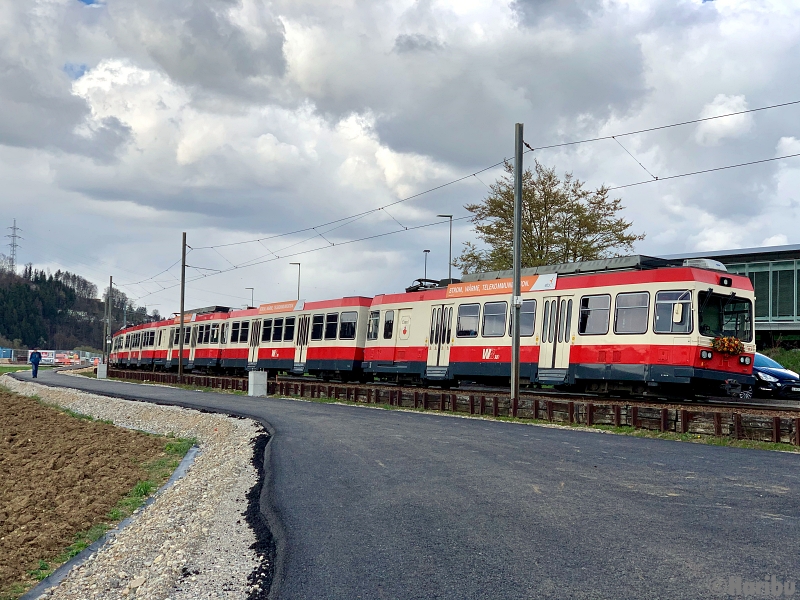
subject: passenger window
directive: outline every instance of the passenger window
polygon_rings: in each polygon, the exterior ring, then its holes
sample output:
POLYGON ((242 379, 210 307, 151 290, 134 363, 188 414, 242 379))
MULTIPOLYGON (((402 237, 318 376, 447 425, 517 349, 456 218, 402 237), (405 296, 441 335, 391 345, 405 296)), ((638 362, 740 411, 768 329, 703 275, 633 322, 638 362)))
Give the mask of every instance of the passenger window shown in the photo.
POLYGON ((285 320, 284 338, 283 336, 284 341, 293 341, 294 337, 295 325, 296 317, 287 317, 285 320))
POLYGON ((649 293, 645 292, 639 293, 623 293, 617 294, 615 304, 615 326, 614 330, 616 334, 642 334, 647 332, 648 326, 649 302, 649 293))
POLYGON ((270 342, 272 334, 272 326, 273 322, 272 319, 265 319, 263 323, 262 336, 262 342, 270 342))
POLYGON ((520 337, 530 337, 534 335, 536 306, 536 299, 532 300, 524 300, 521 307, 520 314, 520 337))
POLYGON ((239 335, 240 323, 236 322, 231 325, 231 337, 230 339, 231 343, 238 343, 239 339, 239 335))
POLYGON ((273 329, 272 342, 278 342, 282 341, 283 331, 283 318, 274 319, 273 325, 273 329))
POLYGON ((208 344, 210 342, 211 334, 211 326, 210 324, 206 324, 204 333, 203 342, 204 344, 208 344))
POLYGON ((189 344, 190 342, 190 338, 192 330, 192 328, 187 326, 185 326, 184 331, 184 344, 185 346, 189 344))
POLYGON ((355 339, 356 335, 357 316, 357 312, 353 311, 349 311, 347 312, 342 312, 341 317, 340 324, 339 339, 346 340, 355 339))
POLYGON ((227 344, 227 339, 228 325, 227 323, 223 323, 221 327, 221 344, 227 344))
POLYGON ((564 341, 568 343, 570 339, 571 325, 571 318, 573 307, 573 300, 570 298, 567 304, 567 308, 566 319, 564 329, 564 341))
POLYGON ((338 313, 328 313, 326 316, 325 332, 324 339, 327 340, 335 340, 337 335, 338 325, 338 313))
POLYGON ((239 342, 244 343, 248 341, 249 326, 250 322, 248 321, 242 321, 241 325, 239 337, 239 342))
POLYGON ((220 324, 212 324, 211 327, 210 344, 217 344, 219 341, 219 332, 220 324))
POLYGON ((578 333, 582 335, 603 335, 608 333, 610 310, 610 295, 594 295, 592 296, 583 296, 580 301, 580 315, 579 320, 578 333))
POLYGON ((484 306, 484 313, 482 329, 482 337, 500 337, 504 335, 506 323, 507 302, 487 302, 484 306))
POLYGON ((384 318, 383 339, 392 339, 393 335, 394 313, 393 309, 390 311, 385 311, 384 318))
POLYGON ((477 337, 480 313, 480 304, 464 304, 458 307, 456 330, 456 336, 461 338, 466 337, 477 337))
POLYGON ((318 341, 323 339, 324 321, 324 315, 320 314, 312 316, 312 323, 311 340, 318 341))
POLYGON ((371 311, 369 315, 367 338, 369 340, 376 340, 378 337, 379 321, 380 311, 371 311))
POLYGON ((655 316, 654 329, 655 333, 690 333, 692 329, 692 313, 691 306, 692 302, 691 291, 687 290, 679 290, 675 291, 661 291, 656 293, 655 306, 655 316))

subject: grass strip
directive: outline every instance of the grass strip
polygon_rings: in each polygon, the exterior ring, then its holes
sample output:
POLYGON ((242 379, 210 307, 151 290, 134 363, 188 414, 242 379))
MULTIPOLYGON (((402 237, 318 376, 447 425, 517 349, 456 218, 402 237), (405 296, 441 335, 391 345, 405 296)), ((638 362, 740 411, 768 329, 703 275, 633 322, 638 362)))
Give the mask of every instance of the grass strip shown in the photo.
POLYGON ((588 425, 580 423, 566 424, 539 419, 471 414, 463 412, 454 412, 391 405, 387 404, 369 404, 340 399, 324 398, 313 398, 290 395, 277 396, 325 404, 337 404, 357 406, 365 406, 387 410, 397 410, 409 412, 429 413, 464 418, 469 418, 525 424, 554 426, 573 429, 600 430, 609 433, 636 437, 695 443, 708 445, 761 450, 791 452, 800 453, 800 447, 785 443, 766 442, 753 440, 737 440, 733 438, 691 433, 684 434, 671 432, 661 432, 628 426, 617 427, 612 425, 600 424, 588 425))
MULTIPOLYGON (((59 555, 48 560, 39 560, 38 568, 27 572, 33 580, 40 581, 49 576, 55 569, 87 548, 120 522, 132 514, 145 503, 148 498, 168 480, 190 448, 197 443, 196 438, 177 438, 171 433, 164 436, 167 440, 164 449, 164 456, 157 458, 142 465, 147 474, 147 478, 138 482, 129 493, 118 501, 114 508, 109 511, 106 521, 94 525, 87 530, 76 533, 73 542, 59 555)), ((65 409, 60 410, 79 419, 95 420, 93 417, 65 409)), ((111 421, 98 420, 110 424, 111 421)), ((155 435, 145 432, 140 432, 149 435, 155 435)))

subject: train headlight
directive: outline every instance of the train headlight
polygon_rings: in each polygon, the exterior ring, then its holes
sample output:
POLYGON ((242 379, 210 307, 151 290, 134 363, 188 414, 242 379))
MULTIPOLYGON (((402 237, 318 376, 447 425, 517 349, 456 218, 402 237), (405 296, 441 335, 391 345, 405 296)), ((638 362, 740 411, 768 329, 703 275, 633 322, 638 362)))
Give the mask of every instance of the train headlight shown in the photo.
POLYGON ((741 356, 739 359, 740 364, 747 365, 751 364, 752 360, 751 357, 747 356, 741 356))
POLYGON ((704 360, 710 360, 713 356, 713 355, 712 351, 708 350, 701 350, 700 353, 700 358, 704 360))

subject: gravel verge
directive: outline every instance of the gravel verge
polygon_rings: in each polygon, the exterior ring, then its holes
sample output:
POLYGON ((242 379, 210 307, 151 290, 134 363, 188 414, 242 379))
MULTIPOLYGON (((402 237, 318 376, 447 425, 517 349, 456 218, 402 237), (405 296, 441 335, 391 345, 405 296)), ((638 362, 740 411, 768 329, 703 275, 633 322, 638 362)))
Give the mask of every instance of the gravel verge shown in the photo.
POLYGON ((174 407, 125 400, 21 381, 2 375, 0 384, 22 395, 37 395, 44 401, 101 419, 111 420, 115 425, 154 433, 197 438, 201 450, 186 475, 169 488, 158 493, 152 503, 140 510, 131 523, 114 535, 82 565, 74 567, 61 584, 44 592, 40 598, 89 599, 142 598, 156 600, 180 600, 212 598, 262 598, 268 594, 270 560, 268 544, 252 530, 259 519, 257 512, 260 484, 259 462, 268 436, 256 421, 174 407))

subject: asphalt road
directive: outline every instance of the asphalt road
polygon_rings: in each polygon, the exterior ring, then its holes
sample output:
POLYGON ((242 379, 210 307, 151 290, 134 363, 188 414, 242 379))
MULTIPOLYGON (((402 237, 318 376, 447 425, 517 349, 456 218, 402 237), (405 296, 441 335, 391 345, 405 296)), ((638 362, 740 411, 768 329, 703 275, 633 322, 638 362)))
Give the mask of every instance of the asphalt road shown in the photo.
POLYGON ((275 582, 278 599, 318 599, 659 598, 711 597, 712 582, 737 577, 754 582, 775 575, 779 581, 800 580, 800 473, 797 454, 735 449, 480 420, 279 399, 266 399, 70 377, 40 370, 41 382, 140 399, 253 416, 269 423, 273 430, 270 464, 266 466, 281 538, 281 580, 275 582))

